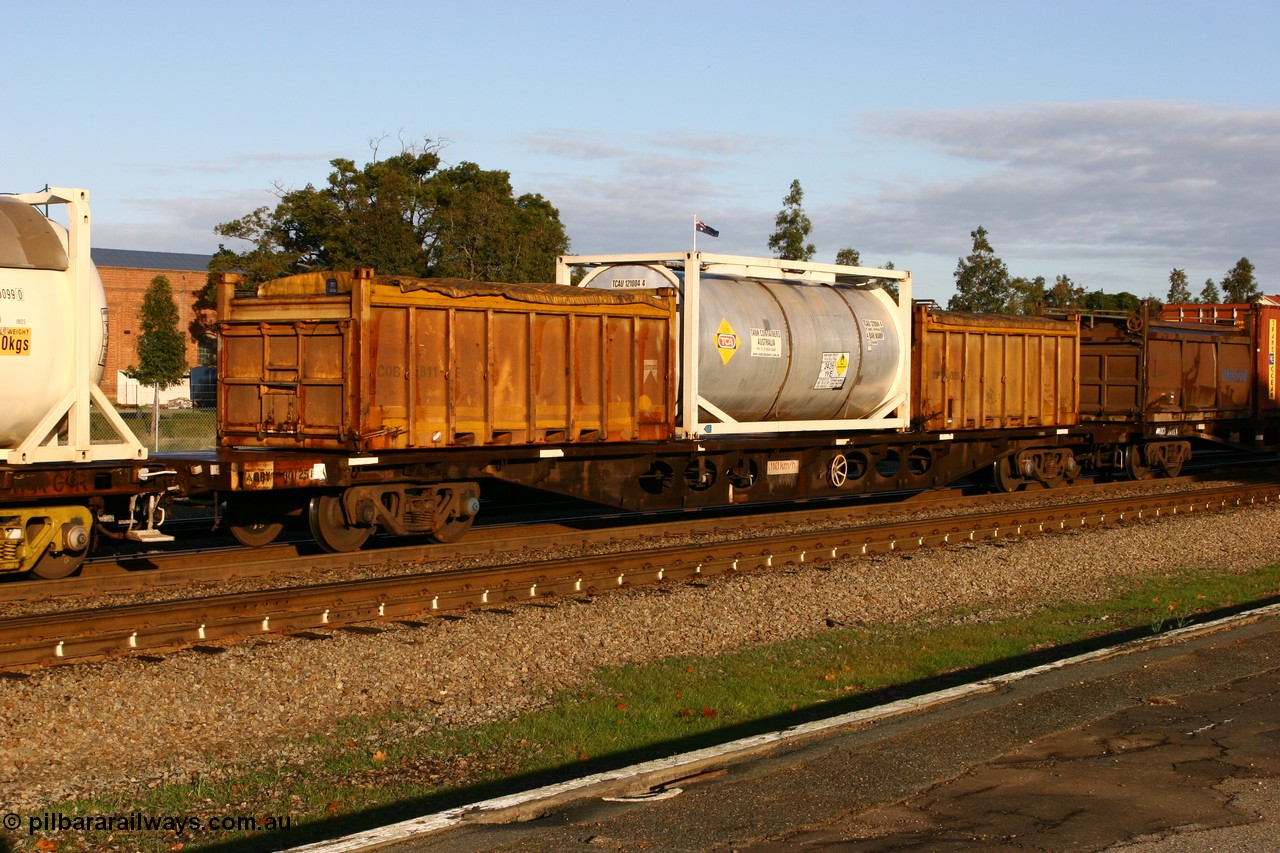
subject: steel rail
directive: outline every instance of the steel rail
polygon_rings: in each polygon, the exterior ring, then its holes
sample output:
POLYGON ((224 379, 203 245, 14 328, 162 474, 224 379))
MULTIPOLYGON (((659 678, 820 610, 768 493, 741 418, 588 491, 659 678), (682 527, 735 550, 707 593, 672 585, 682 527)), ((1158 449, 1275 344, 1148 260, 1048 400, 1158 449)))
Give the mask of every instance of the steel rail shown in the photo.
POLYGON ((1017 509, 955 517, 882 524, 853 531, 816 531, 725 542, 661 547, 624 553, 316 585, 0 619, 0 670, 46 665, 140 651, 168 649, 255 636, 330 628, 380 620, 399 620, 448 612, 543 600, 553 596, 592 595, 619 588, 808 564, 824 565, 840 559, 1136 521, 1147 518, 1280 502, 1280 489, 1273 485, 1186 495, 1149 495, 1113 499, 1085 506, 1017 509))

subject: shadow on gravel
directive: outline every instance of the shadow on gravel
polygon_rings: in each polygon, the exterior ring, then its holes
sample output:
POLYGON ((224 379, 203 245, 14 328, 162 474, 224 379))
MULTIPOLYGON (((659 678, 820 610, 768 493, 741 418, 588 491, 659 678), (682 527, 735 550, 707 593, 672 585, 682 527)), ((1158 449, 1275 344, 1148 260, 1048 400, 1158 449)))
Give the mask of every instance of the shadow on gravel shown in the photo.
POLYGON ((589 775, 620 769, 635 764, 716 746, 747 737, 785 729, 1067 659, 1085 653, 1149 637, 1174 628, 1197 625, 1280 602, 1280 595, 1259 600, 1200 614, 1194 618, 1166 622, 1153 632, 1151 625, 1132 628, 963 670, 824 702, 819 706, 730 726, 696 736, 663 741, 646 748, 603 756, 548 772, 509 777, 502 780, 434 794, 396 804, 308 824, 288 831, 247 837, 197 848, 218 853, 265 853, 342 836, 589 775))

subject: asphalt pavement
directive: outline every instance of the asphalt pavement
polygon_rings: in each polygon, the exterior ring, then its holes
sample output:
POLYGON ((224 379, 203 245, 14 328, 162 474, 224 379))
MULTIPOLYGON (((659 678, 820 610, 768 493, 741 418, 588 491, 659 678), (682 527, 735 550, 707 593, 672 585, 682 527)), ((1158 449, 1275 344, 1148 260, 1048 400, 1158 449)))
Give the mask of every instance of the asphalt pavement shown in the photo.
POLYGON ((447 829, 376 847, 394 853, 460 853, 466 851, 654 850, 659 851, 1016 851, 1098 851, 1133 853, 1228 850, 1240 853, 1280 850, 1280 617, 1273 613, 1211 631, 1156 639, 1120 654, 1105 654, 881 718, 726 754, 691 767, 689 777, 646 790, 642 780, 617 779, 576 794, 562 794, 447 829))

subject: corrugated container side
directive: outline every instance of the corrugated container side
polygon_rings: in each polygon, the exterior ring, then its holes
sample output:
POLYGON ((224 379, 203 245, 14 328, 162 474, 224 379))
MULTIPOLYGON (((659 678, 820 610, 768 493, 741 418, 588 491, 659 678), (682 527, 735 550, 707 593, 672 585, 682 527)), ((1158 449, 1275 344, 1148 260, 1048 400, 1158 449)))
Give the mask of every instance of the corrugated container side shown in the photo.
POLYGON ((914 392, 914 425, 929 430, 941 431, 1071 425, 1077 423, 1078 326, 1072 321, 1036 317, 994 316, 938 311, 922 306, 915 311, 914 392))
POLYGON ((456 281, 432 290, 429 281, 402 286, 402 280, 355 278, 348 292, 330 298, 285 280, 270 290, 290 296, 228 299, 222 331, 223 445, 378 450, 460 446, 650 440, 673 437, 674 383, 672 378, 674 299, 576 290, 559 302, 560 292, 534 293, 542 302, 505 297, 500 285, 476 285, 473 293, 456 281), (306 319, 335 313, 330 303, 345 303, 348 316, 330 321, 306 319))
POLYGON ((1280 389, 1277 385, 1277 348, 1280 335, 1280 306, 1268 305, 1256 306, 1255 343, 1256 362, 1255 367, 1256 399, 1261 414, 1273 415, 1280 410, 1280 389))

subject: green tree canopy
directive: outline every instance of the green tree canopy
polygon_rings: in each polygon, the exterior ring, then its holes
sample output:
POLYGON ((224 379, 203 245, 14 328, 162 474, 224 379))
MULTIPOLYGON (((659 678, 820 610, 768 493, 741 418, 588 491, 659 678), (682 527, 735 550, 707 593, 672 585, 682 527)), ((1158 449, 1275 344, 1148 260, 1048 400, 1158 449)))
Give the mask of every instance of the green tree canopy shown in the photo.
POLYGON ((140 316, 141 333, 137 340, 136 347, 139 363, 137 368, 132 367, 126 372, 141 384, 155 387, 162 390, 180 383, 187 369, 185 337, 179 329, 179 316, 169 280, 163 274, 153 278, 144 296, 140 316))
MULTIPOLYGON (((836 253, 835 264, 850 266, 862 266, 860 252, 856 248, 846 247, 836 253)), ((900 291, 899 284, 896 280, 882 279, 877 282, 883 290, 889 293, 895 302, 899 299, 900 291)), ((895 269, 893 261, 887 261, 880 267, 884 269, 895 269)))
POLYGON ((569 243, 556 208, 538 193, 514 197, 508 172, 482 169, 472 162, 442 169, 438 145, 428 144, 422 147, 407 147, 399 154, 358 167, 349 159, 335 159, 326 186, 279 192, 280 201, 274 209, 263 207, 214 229, 219 235, 247 241, 252 247, 241 253, 221 247, 210 270, 243 269, 252 282, 303 271, 371 267, 381 273, 433 277, 454 277, 494 281, 552 280, 556 256, 568 251, 569 243))
POLYGON ((812 227, 811 221, 802 209, 803 191, 798 179, 792 181, 789 192, 783 199, 783 207, 775 218, 775 231, 768 240, 768 245, 777 259, 810 261, 816 252, 815 245, 806 242, 812 227))
POLYGON ((1022 277, 1012 278, 1009 283, 1009 299, 1004 309, 1006 313, 1021 314, 1034 314, 1037 310, 1039 305, 1045 302, 1047 291, 1045 277, 1038 276, 1033 279, 1022 277))
POLYGON ((1085 297, 1084 288, 1076 285, 1067 275, 1063 274, 1057 276, 1053 287, 1046 292, 1044 300, 1046 307, 1053 308, 1077 308, 1083 305, 1085 297))
MULTIPOLYGON (((900 288, 898 280, 882 279, 879 283, 881 287, 891 295, 895 302, 899 301, 900 293, 900 288)), ((881 268, 891 270, 895 269, 894 261, 886 261, 881 268)))
POLYGON ((847 247, 838 251, 835 258, 835 263, 839 265, 854 266, 861 266, 860 251, 851 247, 847 247))
POLYGON ((1254 275, 1254 266, 1246 257, 1242 257, 1236 264, 1224 277, 1221 284, 1222 291, 1228 303, 1252 303, 1258 301, 1262 295, 1254 275))
POLYGON ((1215 304, 1221 302, 1221 296, 1219 291, 1212 278, 1208 278, 1205 282, 1204 286, 1200 294, 1198 301, 1205 304, 1215 304))
POLYGON ((1166 299, 1168 304, 1180 304, 1191 303, 1193 300, 1187 276, 1184 269, 1173 268, 1169 276, 1169 288, 1166 299))
POLYGON ((1082 307, 1099 310, 1136 311, 1141 308, 1142 300, 1132 293, 1125 291, 1113 294, 1099 290, 1086 293, 1082 307))
POLYGON ((981 226, 971 233, 973 241, 971 254, 959 260, 954 274, 956 282, 956 292, 949 301, 948 306, 950 310, 990 313, 1004 313, 1007 309, 1013 291, 1006 264, 996 256, 987 236, 986 229, 981 226))

